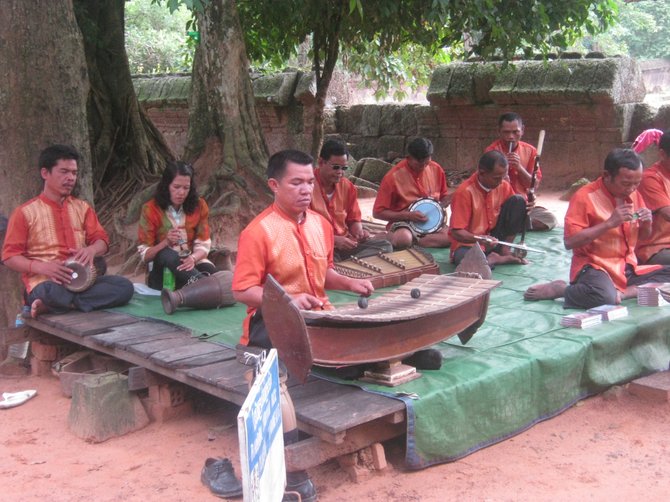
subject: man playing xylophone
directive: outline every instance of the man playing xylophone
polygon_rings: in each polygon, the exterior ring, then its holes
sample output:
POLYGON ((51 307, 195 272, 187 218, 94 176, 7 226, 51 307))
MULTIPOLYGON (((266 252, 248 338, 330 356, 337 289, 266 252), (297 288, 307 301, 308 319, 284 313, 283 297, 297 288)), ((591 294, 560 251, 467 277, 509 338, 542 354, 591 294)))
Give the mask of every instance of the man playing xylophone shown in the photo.
POLYGON ((374 255, 381 251, 388 252, 393 250, 390 242, 382 239, 371 239, 368 231, 364 229, 361 220, 361 211, 359 207, 356 188, 349 180, 344 177, 344 172, 347 168, 348 152, 346 146, 342 141, 332 139, 324 142, 319 155, 318 166, 315 170, 315 186, 312 196, 311 209, 319 213, 332 225, 334 233, 334 261, 344 260, 354 255, 360 257, 374 255))

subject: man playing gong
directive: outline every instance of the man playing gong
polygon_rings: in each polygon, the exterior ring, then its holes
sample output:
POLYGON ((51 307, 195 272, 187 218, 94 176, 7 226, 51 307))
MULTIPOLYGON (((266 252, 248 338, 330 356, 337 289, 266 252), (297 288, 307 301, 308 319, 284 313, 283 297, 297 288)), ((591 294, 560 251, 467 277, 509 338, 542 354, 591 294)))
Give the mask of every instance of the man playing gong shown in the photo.
POLYGON ((406 158, 397 164, 383 177, 373 208, 373 216, 378 219, 388 221, 389 238, 395 250, 409 247, 414 243, 424 247, 448 247, 450 243, 447 229, 444 225, 446 217, 444 212, 450 201, 445 174, 441 166, 432 160, 433 144, 426 138, 416 138, 409 143, 407 150, 408 154, 406 158), (435 201, 434 210, 429 214, 424 210, 412 210, 411 205, 422 199, 435 201), (436 226, 433 220, 439 220, 436 226), (430 229, 430 233, 423 232, 430 229))
POLYGON ((477 171, 461 184, 454 193, 451 206, 452 211, 449 230, 451 240, 451 258, 457 266, 470 248, 474 245, 482 246, 490 266, 507 263, 527 264, 526 260, 513 254, 511 248, 504 246, 505 242, 512 242, 515 236, 522 231, 527 208, 526 200, 520 195, 516 194, 510 184, 506 179, 508 166, 506 157, 500 151, 489 151, 480 158, 477 171))
POLYGON ((86 312, 96 309, 118 306, 128 303, 133 294, 133 284, 122 276, 97 276, 87 290, 75 292, 68 289, 73 280, 73 269, 64 264, 70 260, 92 270, 94 258, 107 252, 109 239, 92 208, 86 202, 71 195, 77 179, 79 154, 73 147, 65 145, 52 145, 41 152, 38 165, 44 184, 41 194, 18 207, 10 217, 2 251, 2 260, 7 267, 21 273, 25 289, 25 303, 31 307, 31 317, 44 313, 59 313, 74 309, 86 312))

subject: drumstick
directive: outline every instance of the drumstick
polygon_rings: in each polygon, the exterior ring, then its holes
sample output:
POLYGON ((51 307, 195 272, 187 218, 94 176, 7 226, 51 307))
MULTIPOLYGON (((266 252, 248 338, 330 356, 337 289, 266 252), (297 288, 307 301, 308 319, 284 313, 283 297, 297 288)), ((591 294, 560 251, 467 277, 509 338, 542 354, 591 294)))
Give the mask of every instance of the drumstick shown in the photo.
POLYGON ((544 140, 545 138, 545 131, 543 128, 539 133, 538 141, 537 146, 537 152, 535 156, 540 157, 542 153, 544 140))

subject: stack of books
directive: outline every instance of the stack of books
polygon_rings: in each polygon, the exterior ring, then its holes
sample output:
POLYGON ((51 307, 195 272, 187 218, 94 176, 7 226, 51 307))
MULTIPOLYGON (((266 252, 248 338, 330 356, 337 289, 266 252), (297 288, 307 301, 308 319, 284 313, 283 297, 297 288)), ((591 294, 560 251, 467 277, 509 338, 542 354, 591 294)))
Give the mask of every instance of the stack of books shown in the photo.
POLYGON ((620 305, 603 305, 596 307, 592 308, 587 311, 589 313, 596 314, 600 314, 603 322, 606 321, 610 321, 622 318, 628 316, 628 310, 626 306, 620 305))
POLYGON ((599 313, 581 312, 563 316, 561 320, 561 325, 566 327, 587 328, 596 325, 601 324, 602 320, 602 315, 599 313))
POLYGON ((641 285, 637 287, 638 293, 637 295, 638 305, 643 306, 663 306, 669 303, 663 298, 657 288, 669 285, 666 283, 646 283, 648 284, 641 285))

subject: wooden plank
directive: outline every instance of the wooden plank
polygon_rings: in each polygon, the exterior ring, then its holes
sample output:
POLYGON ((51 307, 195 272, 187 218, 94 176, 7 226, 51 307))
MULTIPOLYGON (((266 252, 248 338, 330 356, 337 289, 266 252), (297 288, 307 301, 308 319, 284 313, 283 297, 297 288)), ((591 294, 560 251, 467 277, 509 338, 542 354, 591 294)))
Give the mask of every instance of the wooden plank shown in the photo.
POLYGON ((404 434, 406 430, 405 424, 392 424, 377 421, 364 424, 348 431, 345 440, 338 444, 329 443, 314 437, 285 446, 285 458, 287 471, 305 470, 319 465, 331 459, 345 454, 352 453, 375 443, 384 441, 404 434))
POLYGON ((39 316, 39 321, 51 326, 62 329, 72 334, 80 336, 87 336, 103 332, 113 327, 140 322, 140 319, 121 313, 102 311, 94 311, 86 313, 78 311, 74 311, 64 314, 52 314, 39 316))
POLYGON ((155 363, 170 368, 180 368, 181 361, 197 356, 201 356, 218 350, 220 346, 210 343, 204 342, 194 339, 192 344, 186 345, 172 349, 166 350, 153 354, 149 359, 155 363))
POLYGON ((332 434, 336 434, 376 419, 388 416, 400 411, 404 412, 405 406, 403 401, 363 391, 355 387, 320 380, 300 387, 293 387, 290 392, 296 411, 296 417, 302 422, 327 431, 332 434))
POLYGON ((144 321, 133 324, 117 327, 100 334, 92 335, 91 338, 105 346, 122 346, 145 341, 150 341, 178 336, 187 339, 192 339, 190 333, 172 325, 161 323, 153 323, 144 321))
POLYGON ((195 368, 180 370, 189 377, 221 388, 232 389, 246 384, 244 377, 245 372, 253 369, 240 363, 233 359, 195 368))
POLYGON ((224 347, 220 346, 218 350, 213 351, 206 354, 178 361, 179 368, 188 368, 209 365, 218 362, 230 360, 236 358, 235 351, 224 347))
POLYGON ((155 340, 149 341, 145 341, 141 343, 125 344, 123 348, 124 349, 129 352, 140 355, 147 359, 155 353, 172 348, 184 346, 193 343, 190 337, 186 338, 182 336, 173 333, 172 336, 163 338, 162 336, 155 340))

